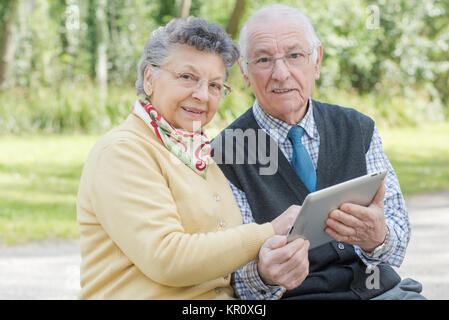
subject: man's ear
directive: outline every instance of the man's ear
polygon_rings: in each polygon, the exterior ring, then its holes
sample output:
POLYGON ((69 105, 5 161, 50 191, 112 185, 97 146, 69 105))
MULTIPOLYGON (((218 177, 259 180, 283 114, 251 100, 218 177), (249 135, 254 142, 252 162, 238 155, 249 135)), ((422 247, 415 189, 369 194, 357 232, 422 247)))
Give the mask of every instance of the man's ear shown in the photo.
POLYGON ((153 90, 152 78, 153 74, 153 70, 151 67, 151 65, 147 65, 146 69, 145 67, 144 75, 143 88, 145 93, 149 98, 152 94, 153 90))
POLYGON ((315 80, 318 80, 320 76, 320 72, 321 64, 323 56, 323 49, 322 45, 319 45, 316 49, 317 57, 315 63, 315 80))
POLYGON ((247 75, 245 75, 245 74, 242 67, 241 62, 242 64, 240 57, 237 62, 240 70, 242 74, 245 81, 246 86, 248 89, 251 85, 251 83, 247 75))

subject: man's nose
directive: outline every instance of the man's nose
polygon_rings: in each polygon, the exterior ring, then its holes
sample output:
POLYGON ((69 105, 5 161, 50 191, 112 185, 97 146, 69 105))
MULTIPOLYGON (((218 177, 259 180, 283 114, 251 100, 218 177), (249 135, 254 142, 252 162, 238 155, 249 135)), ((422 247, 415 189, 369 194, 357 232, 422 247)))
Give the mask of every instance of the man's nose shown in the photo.
POLYGON ((290 71, 284 59, 282 58, 277 58, 273 63, 272 78, 279 81, 283 81, 287 79, 290 75, 290 71))
POLYGON ((201 101, 205 101, 207 102, 209 98, 209 93, 208 89, 209 85, 207 81, 199 81, 193 92, 192 97, 193 97, 201 101))

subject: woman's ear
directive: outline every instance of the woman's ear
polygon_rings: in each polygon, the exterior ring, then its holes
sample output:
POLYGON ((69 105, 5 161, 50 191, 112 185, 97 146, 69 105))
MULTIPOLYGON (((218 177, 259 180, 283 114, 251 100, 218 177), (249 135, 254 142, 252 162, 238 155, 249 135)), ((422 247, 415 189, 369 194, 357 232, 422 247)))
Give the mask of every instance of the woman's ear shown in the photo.
POLYGON ((152 80, 153 72, 151 66, 152 65, 147 65, 146 69, 145 67, 144 75, 143 88, 145 93, 149 98, 152 94, 153 88, 152 80))
POLYGON ((242 63, 240 57, 237 62, 240 70, 244 78, 246 86, 248 89, 251 85, 251 83, 247 75, 243 70, 241 63, 242 63))

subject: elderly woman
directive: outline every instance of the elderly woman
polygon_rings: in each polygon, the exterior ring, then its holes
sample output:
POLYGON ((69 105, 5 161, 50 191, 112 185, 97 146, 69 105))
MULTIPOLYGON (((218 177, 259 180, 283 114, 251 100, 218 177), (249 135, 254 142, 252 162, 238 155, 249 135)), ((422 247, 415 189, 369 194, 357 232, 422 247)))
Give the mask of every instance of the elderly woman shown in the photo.
POLYGON ((77 205, 82 261, 80 299, 227 299, 235 296, 230 281, 232 272, 257 257, 261 245, 275 234, 285 234, 292 217, 285 214, 271 223, 242 225, 241 216, 226 179, 216 164, 211 160, 209 142, 201 128, 209 122, 217 111, 219 101, 230 89, 225 83, 230 69, 237 59, 239 50, 221 27, 198 18, 176 19, 154 31, 148 38, 138 67, 139 75, 136 84, 139 92, 145 95, 145 99, 136 101, 125 122, 102 137, 93 148, 86 161, 80 182, 77 205))

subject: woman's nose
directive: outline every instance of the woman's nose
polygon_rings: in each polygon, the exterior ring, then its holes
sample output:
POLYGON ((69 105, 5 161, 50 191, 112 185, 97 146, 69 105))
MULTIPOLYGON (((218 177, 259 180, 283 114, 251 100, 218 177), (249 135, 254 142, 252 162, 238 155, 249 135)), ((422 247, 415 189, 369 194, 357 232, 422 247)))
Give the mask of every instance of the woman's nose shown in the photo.
POLYGON ((203 80, 198 81, 197 85, 194 89, 194 91, 192 95, 195 98, 201 101, 208 101, 209 97, 209 93, 208 88, 209 84, 208 83, 205 79, 201 79, 203 80))

